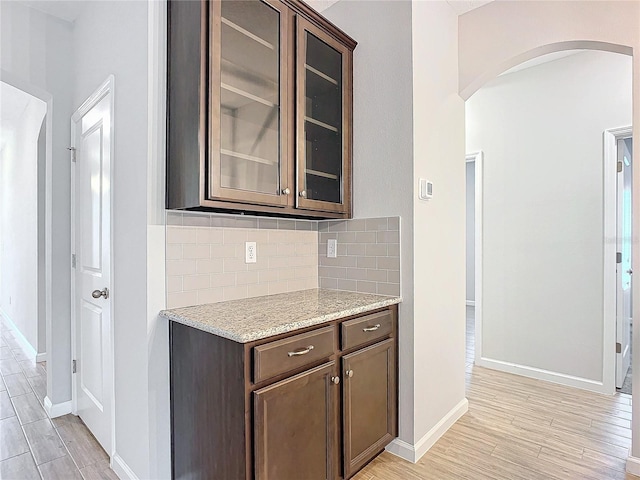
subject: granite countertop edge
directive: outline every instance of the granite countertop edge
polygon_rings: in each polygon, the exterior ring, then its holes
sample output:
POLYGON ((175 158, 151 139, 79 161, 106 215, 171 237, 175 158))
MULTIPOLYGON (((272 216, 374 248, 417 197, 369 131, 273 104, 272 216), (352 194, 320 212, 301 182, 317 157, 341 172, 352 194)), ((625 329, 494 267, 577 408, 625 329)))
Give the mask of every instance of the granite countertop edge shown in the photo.
MULTIPOLYGON (((382 308, 403 302, 401 297, 390 296, 383 299, 349 308, 340 309, 321 315, 315 316, 297 321, 263 327, 259 326, 247 333, 235 333, 227 329, 190 318, 184 314, 177 313, 171 310, 165 310, 160 312, 160 316, 166 318, 171 321, 182 324, 240 343, 247 343, 258 340, 312 326, 319 325, 334 320, 382 308)), ((210 307, 216 304, 209 304, 210 307)))

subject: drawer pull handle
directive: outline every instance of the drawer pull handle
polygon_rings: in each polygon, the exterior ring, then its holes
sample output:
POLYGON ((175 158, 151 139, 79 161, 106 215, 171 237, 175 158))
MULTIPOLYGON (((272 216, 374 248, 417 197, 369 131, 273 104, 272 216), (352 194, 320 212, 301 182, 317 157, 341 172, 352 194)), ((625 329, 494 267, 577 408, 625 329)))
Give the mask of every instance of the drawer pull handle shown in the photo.
POLYGON ((379 329, 381 325, 380 324, 376 324, 376 325, 369 327, 367 327, 363 328, 363 332, 370 332, 375 331, 379 329))
POLYGON ((290 357, 303 355, 308 354, 311 350, 315 349, 313 345, 310 345, 305 348, 300 348, 293 351, 288 352, 288 356, 290 357))

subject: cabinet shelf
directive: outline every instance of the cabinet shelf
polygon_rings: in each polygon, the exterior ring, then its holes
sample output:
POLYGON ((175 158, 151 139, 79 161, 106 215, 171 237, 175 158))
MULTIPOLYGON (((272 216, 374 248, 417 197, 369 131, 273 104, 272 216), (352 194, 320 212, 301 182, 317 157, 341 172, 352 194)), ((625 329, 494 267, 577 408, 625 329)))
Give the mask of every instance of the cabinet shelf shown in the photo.
POLYGON ((271 50, 275 49, 274 45, 270 43, 256 35, 241 27, 235 23, 229 20, 224 17, 221 17, 221 23, 228 26, 233 29, 260 44, 271 50))
POLYGON ((338 129, 335 127, 315 119, 311 117, 305 116, 305 121, 307 121, 315 125, 322 127, 326 129, 337 133, 338 129))
POLYGON ((319 77, 333 84, 334 85, 338 85, 338 81, 311 66, 307 64, 305 64, 305 69, 313 73, 319 77))
POLYGON ((223 155, 229 156, 258 163, 269 165, 274 165, 278 163, 275 161, 255 156, 232 151, 225 149, 221 149, 220 152, 223 155))
POLYGON ((248 99, 262 104, 268 107, 277 107, 277 104, 270 101, 261 97, 254 95, 241 89, 237 88, 225 83, 221 83, 221 88, 228 91, 242 96, 248 99))
POLYGON ((337 175, 324 172, 307 168, 305 171, 307 174, 325 178, 333 180, 338 180, 338 176, 337 175))

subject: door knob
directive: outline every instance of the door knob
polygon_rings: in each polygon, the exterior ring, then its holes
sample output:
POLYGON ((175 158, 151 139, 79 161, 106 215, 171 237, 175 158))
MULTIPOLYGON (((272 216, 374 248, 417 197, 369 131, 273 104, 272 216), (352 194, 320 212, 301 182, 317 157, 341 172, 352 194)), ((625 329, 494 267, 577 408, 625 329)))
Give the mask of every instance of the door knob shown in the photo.
POLYGON ((304 191, 299 192, 299 196, 301 197, 306 198, 307 194, 306 190, 302 190, 304 191))
POLYGON ((282 190, 282 194, 287 195, 291 194, 290 193, 290 189, 288 187, 283 189, 282 190))
POLYGON ((102 291, 97 289, 92 292, 92 297, 95 299, 99 299, 97 298, 103 297, 106 299, 110 298, 109 297, 109 290, 106 286, 102 291))
POLYGON ((331 382, 337 385, 338 384, 340 383, 340 378, 336 376, 332 376, 331 378, 331 382))
POLYGON ((350 378, 353 377, 353 370, 346 370, 345 374, 350 378))

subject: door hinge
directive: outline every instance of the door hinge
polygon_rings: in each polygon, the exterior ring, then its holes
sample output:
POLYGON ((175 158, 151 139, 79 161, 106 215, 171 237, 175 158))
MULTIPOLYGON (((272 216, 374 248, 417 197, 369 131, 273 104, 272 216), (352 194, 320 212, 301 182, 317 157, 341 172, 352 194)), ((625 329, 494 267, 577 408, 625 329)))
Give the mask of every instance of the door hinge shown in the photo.
POLYGON ((622 263, 622 256, 621 252, 616 252, 616 263, 618 264, 622 263))
POLYGON ((622 353, 622 347, 621 343, 617 342, 616 345, 616 353, 622 353))
POLYGON ((71 256, 71 260, 72 268, 76 268, 77 261, 76 260, 76 254, 72 254, 71 256))
POLYGON ((76 148, 74 147, 69 147, 67 148, 71 153, 71 161, 74 163, 76 163, 76 148))
POLYGON ((72 360, 72 373, 76 374, 75 373, 77 372, 77 362, 76 360, 72 360))
POLYGON ((623 171, 623 163, 619 161, 617 163, 617 172, 619 173, 623 171))

